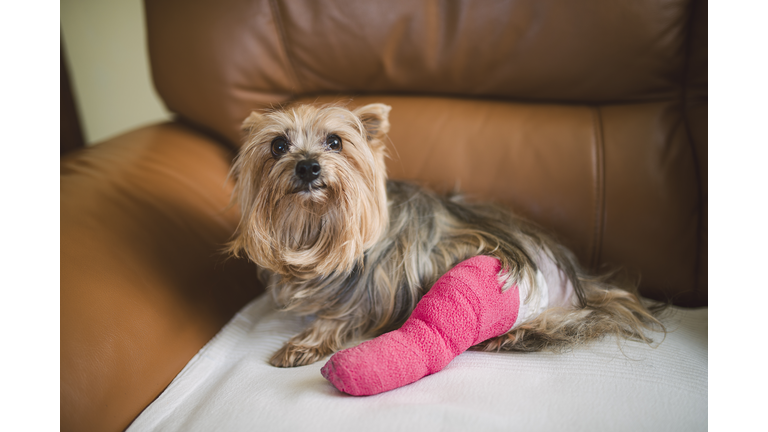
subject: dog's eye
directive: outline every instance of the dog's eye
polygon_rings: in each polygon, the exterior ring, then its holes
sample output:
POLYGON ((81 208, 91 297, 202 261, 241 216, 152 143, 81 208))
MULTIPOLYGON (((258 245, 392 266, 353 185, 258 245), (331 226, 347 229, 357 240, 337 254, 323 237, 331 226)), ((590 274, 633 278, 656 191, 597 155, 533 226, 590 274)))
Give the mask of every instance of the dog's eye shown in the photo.
POLYGON ((341 151, 342 147, 342 141, 340 137, 334 134, 330 134, 326 139, 326 146, 327 146, 329 150, 337 152, 341 151))
POLYGON ((280 157, 288 152, 289 145, 285 138, 281 137, 278 137, 272 140, 271 146, 271 150, 274 157, 280 157))

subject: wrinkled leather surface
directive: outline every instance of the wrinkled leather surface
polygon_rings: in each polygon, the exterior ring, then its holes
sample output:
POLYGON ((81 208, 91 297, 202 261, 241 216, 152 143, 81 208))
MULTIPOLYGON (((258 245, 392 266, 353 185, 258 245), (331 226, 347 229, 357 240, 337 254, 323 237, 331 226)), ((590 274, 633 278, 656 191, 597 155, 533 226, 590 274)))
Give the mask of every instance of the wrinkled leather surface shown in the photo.
MULTIPOLYGON (((511 103, 507 102, 437 98, 367 96, 354 99, 350 107, 378 101, 392 105, 388 169, 391 177, 417 181, 437 190, 448 192, 458 190, 476 200, 490 200, 502 203, 555 232, 577 255, 583 264, 598 271, 603 265, 621 266, 642 275, 641 290, 648 297, 684 304, 700 303, 695 283, 697 247, 697 183, 691 173, 696 169, 692 150, 681 126, 682 116, 678 102, 654 102, 602 106, 511 103)), ((302 102, 331 102, 336 97, 298 99, 302 102)))
POLYGON ((61 227, 60 236, 61 292, 61 430, 99 431, 124 429, 164 389, 189 360, 232 316, 243 304, 261 292, 252 264, 236 260, 227 261, 218 252, 236 227, 238 212, 226 209, 231 182, 225 182, 232 154, 219 144, 179 126, 167 124, 137 130, 94 147, 71 153, 61 162, 61 227))
POLYGON ((378 93, 432 94, 571 103, 629 101, 634 102, 679 97, 690 3, 686 0, 651 2, 603 0, 560 1, 556 0, 495 1, 469 0, 453 2, 400 0, 383 2, 336 0, 317 2, 313 0, 277 1, 273 0, 197 2, 167 0, 146 2, 150 52, 155 85, 169 108, 238 143, 240 123, 252 109, 282 103, 296 95, 378 93))
POLYGON ((225 180, 233 152, 239 145, 241 121, 252 111, 291 101, 344 101, 352 106, 374 101, 392 104, 391 158, 388 164, 391 177, 415 180, 442 191, 458 189, 474 198, 501 202, 552 230, 591 268, 618 264, 642 274, 642 293, 653 298, 670 298, 678 305, 699 306, 707 304, 707 1, 634 2, 609 0, 484 2, 295 0, 210 1, 146 0, 148 40, 155 86, 168 107, 205 136, 178 122, 144 128, 62 158, 61 189, 61 416, 63 430, 121 430, 148 405, 235 311, 260 292, 251 264, 224 260, 217 252, 237 226, 236 209, 226 209, 232 183, 225 180))

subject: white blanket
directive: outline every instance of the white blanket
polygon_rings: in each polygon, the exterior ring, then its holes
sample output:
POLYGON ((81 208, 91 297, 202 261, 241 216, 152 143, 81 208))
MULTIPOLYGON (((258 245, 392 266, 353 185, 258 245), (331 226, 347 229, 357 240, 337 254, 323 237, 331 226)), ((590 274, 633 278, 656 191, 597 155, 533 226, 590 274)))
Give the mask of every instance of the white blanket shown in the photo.
POLYGON ((245 307, 195 356, 162 394, 134 422, 127 431, 393 431, 397 430, 430 431, 502 430, 507 431, 699 431, 707 429, 708 311, 673 309, 674 313, 666 322, 671 332, 656 350, 641 343, 609 339, 565 354, 543 353, 499 353, 465 352, 455 359, 442 371, 407 386, 377 396, 353 397, 339 392, 319 374, 324 360, 312 365, 289 369, 274 368, 267 362, 271 354, 308 323, 303 319, 273 310, 273 304, 269 296, 262 296, 245 307))

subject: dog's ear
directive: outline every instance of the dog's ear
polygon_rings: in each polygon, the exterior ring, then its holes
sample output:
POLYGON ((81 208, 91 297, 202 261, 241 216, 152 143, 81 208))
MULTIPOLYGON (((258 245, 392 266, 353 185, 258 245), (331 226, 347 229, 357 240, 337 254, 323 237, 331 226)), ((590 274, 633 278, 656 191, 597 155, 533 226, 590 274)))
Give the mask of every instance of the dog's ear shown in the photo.
POLYGON ((248 134, 259 126, 263 119, 263 115, 255 111, 253 111, 243 122, 241 126, 241 131, 247 135, 248 134))
POLYGON ((365 129, 368 141, 371 141, 382 138, 390 129, 390 124, 388 119, 391 106, 380 103, 374 103, 357 108, 353 112, 361 121, 365 129))

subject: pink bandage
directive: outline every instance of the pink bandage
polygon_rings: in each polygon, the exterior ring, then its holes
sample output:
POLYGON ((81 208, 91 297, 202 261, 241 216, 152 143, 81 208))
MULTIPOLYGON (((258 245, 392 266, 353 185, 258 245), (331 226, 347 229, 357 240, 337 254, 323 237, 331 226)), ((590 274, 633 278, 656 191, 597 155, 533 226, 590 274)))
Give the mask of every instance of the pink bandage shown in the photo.
POLYGON ((517 285, 502 293, 497 277, 502 265, 497 259, 486 256, 477 256, 460 263, 441 277, 417 305, 411 316, 400 329, 385 334, 352 348, 340 351, 333 355, 321 370, 322 375, 341 391, 356 396, 377 394, 412 383, 427 375, 440 371, 454 358, 475 344, 507 332, 515 323, 518 313, 520 300, 517 285))

